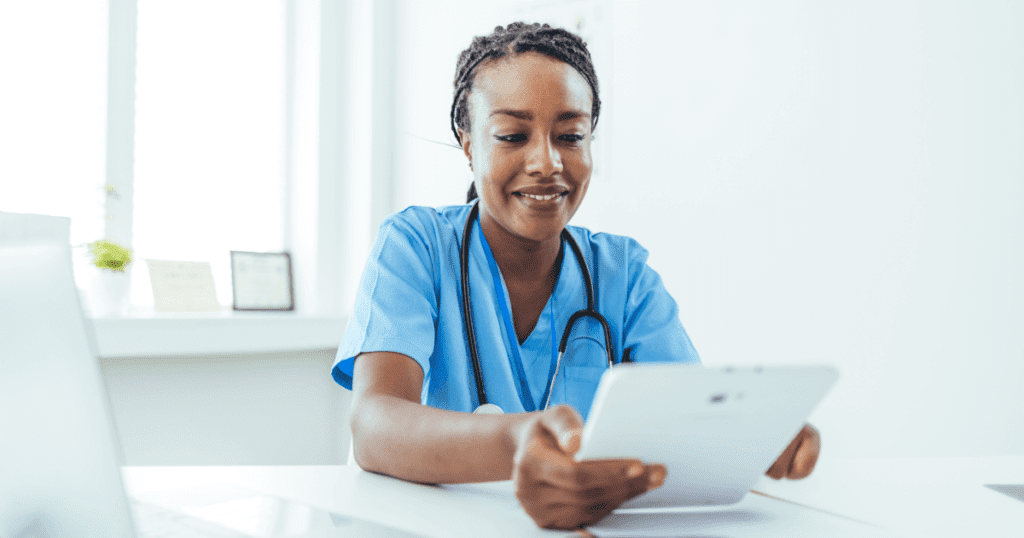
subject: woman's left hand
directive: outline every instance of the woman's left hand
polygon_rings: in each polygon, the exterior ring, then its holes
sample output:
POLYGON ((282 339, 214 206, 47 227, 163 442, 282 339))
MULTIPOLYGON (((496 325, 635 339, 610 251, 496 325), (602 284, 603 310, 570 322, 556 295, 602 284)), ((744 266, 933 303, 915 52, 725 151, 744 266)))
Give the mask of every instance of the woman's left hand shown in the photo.
POLYGON ((807 423, 786 449, 765 474, 770 477, 777 480, 782 478, 799 479, 807 477, 814 469, 821 448, 820 436, 817 430, 807 423))

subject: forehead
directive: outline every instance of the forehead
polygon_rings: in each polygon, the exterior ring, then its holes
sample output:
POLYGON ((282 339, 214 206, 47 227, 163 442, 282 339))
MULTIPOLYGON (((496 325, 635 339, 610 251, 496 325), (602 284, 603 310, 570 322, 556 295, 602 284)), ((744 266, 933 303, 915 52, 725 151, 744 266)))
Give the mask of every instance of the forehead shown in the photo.
POLYGON ((589 85, 581 74, 568 64, 537 52, 525 52, 508 56, 481 66, 474 78, 470 99, 474 117, 482 113, 489 117, 490 110, 509 109, 531 111, 541 114, 547 110, 556 114, 567 111, 578 111, 591 114, 592 97, 589 85))

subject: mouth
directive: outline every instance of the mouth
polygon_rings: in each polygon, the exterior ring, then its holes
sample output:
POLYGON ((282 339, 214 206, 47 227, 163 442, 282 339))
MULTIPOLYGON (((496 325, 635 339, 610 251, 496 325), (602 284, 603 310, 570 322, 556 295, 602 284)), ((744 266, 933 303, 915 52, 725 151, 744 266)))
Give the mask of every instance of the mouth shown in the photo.
POLYGON ((542 190, 530 190, 530 192, 518 191, 514 191, 512 195, 522 198, 526 198, 541 201, 547 201, 560 200, 569 194, 569 190, 565 189, 555 189, 547 188, 542 190))

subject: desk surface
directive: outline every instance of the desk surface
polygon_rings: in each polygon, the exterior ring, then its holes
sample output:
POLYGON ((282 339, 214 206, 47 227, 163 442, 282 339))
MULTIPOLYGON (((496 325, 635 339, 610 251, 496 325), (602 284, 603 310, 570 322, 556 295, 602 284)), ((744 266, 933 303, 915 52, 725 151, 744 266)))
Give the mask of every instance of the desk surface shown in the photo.
MULTIPOLYGON (((842 460, 822 461, 812 477, 798 482, 764 480, 755 487, 763 495, 750 494, 739 505, 701 512, 613 515, 602 522, 606 529, 594 529, 595 534, 614 536, 658 535, 658 526, 676 531, 660 535, 715 536, 869 536, 958 535, 1019 536, 1024 526, 1024 502, 986 488, 982 484, 1024 484, 1024 457, 1015 458, 842 460)), ((539 530, 516 503, 508 483, 478 484, 454 486, 424 486, 369 473, 351 466, 299 466, 287 467, 124 467, 124 478, 129 494, 135 496, 162 490, 229 484, 305 503, 341 515, 362 518, 428 536, 570 536, 576 533, 539 530)))
POLYGON ((765 477, 755 486, 755 490, 818 509, 872 522, 884 528, 907 535, 936 536, 961 536, 1024 537, 1024 502, 984 486, 993 485, 1024 484, 1024 456, 1008 457, 954 458, 878 458, 821 460, 810 477, 800 481, 774 481, 765 477))

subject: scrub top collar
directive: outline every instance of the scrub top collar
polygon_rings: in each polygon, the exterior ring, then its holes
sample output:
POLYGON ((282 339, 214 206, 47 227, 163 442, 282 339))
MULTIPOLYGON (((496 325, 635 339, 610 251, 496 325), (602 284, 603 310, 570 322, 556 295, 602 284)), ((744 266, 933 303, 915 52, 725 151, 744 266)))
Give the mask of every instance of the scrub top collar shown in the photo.
MULTIPOLYGON (((556 370, 558 350, 557 330, 555 321, 557 308, 556 296, 563 267, 562 265, 565 249, 565 241, 561 241, 558 256, 555 261, 555 265, 558 269, 554 286, 540 318, 523 344, 518 343, 510 308, 510 297, 503 277, 480 225, 479 218, 474 224, 475 231, 480 238, 490 271, 501 318, 505 344, 517 392, 524 409, 529 412, 542 408, 548 397, 552 387, 551 382, 556 370), (550 346, 550 361, 543 393, 539 400, 535 399, 527 377, 522 356, 522 347, 538 334, 544 317, 547 317, 550 346)), ((538 361, 534 360, 530 363, 531 368, 538 361)))

